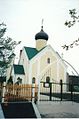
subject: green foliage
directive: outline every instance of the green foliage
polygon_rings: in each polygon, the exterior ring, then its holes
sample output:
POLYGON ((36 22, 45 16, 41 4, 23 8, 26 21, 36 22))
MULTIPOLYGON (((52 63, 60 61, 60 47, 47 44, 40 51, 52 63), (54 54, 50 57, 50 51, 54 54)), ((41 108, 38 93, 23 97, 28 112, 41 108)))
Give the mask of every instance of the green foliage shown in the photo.
MULTIPOLYGON (((69 29, 70 28, 75 25, 75 23, 79 22, 79 15, 77 13, 76 9, 71 9, 73 10, 69 10, 69 13, 71 20, 65 22, 65 27, 66 25, 69 29)), ((64 49, 69 50, 69 48, 73 48, 74 46, 78 46, 79 44, 79 37, 78 39, 72 42, 71 44, 67 45, 66 44, 62 46, 63 48, 64 49)))
POLYGON ((5 75, 6 69, 10 66, 10 62, 11 64, 13 57, 14 59, 15 54, 14 53, 15 48, 19 43, 20 45, 20 41, 18 42, 12 40, 12 38, 8 37, 4 37, 5 33, 7 29, 5 24, 3 23, 1 23, 0 26, 0 75, 3 76, 5 75))
POLYGON ((69 48, 73 48, 75 46, 79 46, 79 37, 78 40, 73 41, 71 44, 67 45, 66 44, 62 46, 63 48, 64 49, 69 50, 69 48))
POLYGON ((79 15, 77 15, 76 9, 71 9, 73 10, 69 10, 69 15, 70 13, 71 20, 65 22, 65 25, 69 27, 67 28, 69 28, 75 24, 77 22, 79 22, 79 15))

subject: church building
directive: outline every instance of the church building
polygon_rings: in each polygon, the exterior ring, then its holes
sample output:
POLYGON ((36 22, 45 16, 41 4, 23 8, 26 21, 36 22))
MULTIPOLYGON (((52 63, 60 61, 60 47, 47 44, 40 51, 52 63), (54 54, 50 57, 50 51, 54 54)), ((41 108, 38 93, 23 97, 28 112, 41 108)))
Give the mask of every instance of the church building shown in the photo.
POLYGON ((40 85, 41 80, 43 82, 60 82, 61 78, 63 81, 64 82, 66 82, 67 71, 67 67, 65 63, 64 63, 62 59, 57 52, 53 49, 51 45, 47 45, 47 40, 48 42, 49 36, 48 37, 47 33, 44 32, 43 27, 42 25, 41 27, 41 31, 36 34, 35 37, 36 44, 35 48, 31 47, 24 46, 22 50, 20 50, 20 55, 18 64, 13 64, 12 66, 12 70, 10 75, 12 76, 13 83, 17 83, 17 82, 20 78, 20 83, 23 84, 35 84, 40 85))

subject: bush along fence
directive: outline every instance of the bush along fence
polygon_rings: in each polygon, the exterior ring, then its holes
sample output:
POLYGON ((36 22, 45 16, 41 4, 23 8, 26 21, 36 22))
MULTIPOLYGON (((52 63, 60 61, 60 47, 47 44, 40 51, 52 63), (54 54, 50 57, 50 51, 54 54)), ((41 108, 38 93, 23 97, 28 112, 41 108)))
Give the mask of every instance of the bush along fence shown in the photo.
POLYGON ((4 81, 2 88, 2 100, 0 101, 5 102, 10 102, 25 101, 34 101, 36 103, 38 99, 37 100, 38 96, 38 89, 37 85, 34 86, 26 84, 19 84, 21 85, 13 84, 7 84, 7 86, 5 82, 4 81))
POLYGON ((71 81, 70 83, 63 83, 61 79, 59 83, 53 82, 48 82, 50 83, 44 82, 40 82, 40 100, 43 101, 72 101, 79 102, 79 92, 78 87, 79 89, 79 84, 75 84, 71 81))

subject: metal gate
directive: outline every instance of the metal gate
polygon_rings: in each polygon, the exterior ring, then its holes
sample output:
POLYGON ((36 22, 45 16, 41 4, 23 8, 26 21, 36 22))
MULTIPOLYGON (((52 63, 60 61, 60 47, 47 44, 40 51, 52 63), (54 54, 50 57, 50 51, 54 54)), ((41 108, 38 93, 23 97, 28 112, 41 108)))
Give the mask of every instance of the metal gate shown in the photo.
POLYGON ((79 102, 79 91, 74 90, 74 86, 75 87, 79 86, 78 84, 74 84, 70 83, 72 84, 67 83, 63 83, 61 79, 59 83, 53 82, 48 83, 44 82, 40 82, 40 101, 72 101, 79 102))
POLYGON ((53 83, 40 82, 40 101, 60 101, 61 99, 61 95, 62 97, 60 90, 61 92, 61 87, 60 83, 56 83, 52 82, 53 83), (58 98, 57 96, 58 94, 58 98))

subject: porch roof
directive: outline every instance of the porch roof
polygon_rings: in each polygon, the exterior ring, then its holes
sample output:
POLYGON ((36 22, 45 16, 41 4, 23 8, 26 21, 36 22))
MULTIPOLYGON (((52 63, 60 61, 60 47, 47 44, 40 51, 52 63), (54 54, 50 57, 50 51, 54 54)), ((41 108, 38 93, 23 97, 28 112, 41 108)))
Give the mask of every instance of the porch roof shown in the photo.
POLYGON ((14 73, 17 74, 24 75, 25 74, 23 65, 15 65, 14 63, 13 67, 14 65, 14 73))

